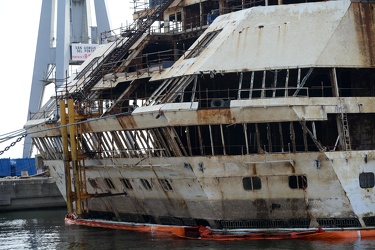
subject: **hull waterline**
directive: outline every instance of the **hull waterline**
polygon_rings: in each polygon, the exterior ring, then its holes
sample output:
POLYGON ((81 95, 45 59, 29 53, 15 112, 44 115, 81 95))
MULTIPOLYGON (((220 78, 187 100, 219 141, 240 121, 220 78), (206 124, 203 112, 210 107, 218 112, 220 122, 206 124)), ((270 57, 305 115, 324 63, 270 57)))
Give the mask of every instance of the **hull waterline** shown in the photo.
POLYGON ((291 229, 288 231, 282 230, 278 231, 277 229, 266 232, 243 232, 236 230, 211 230, 210 228, 203 226, 174 226, 151 224, 117 222, 101 220, 87 219, 79 219, 74 216, 65 216, 65 223, 68 225, 75 225, 122 230, 135 231, 143 233, 148 233, 154 236, 167 237, 178 237, 182 239, 199 240, 231 241, 244 240, 290 240, 294 239, 307 240, 319 240, 350 241, 371 238, 375 239, 375 228, 371 229, 330 229, 326 230, 321 228, 305 230, 298 230, 294 231, 291 229))

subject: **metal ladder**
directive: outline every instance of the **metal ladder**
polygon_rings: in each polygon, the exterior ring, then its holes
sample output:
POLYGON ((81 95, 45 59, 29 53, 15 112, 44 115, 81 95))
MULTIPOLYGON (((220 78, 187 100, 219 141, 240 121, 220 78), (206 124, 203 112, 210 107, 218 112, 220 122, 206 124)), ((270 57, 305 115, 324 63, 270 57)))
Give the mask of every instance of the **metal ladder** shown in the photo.
POLYGON ((341 120, 343 129, 344 141, 345 145, 345 149, 346 151, 350 151, 351 149, 351 143, 350 139, 349 128, 347 114, 342 111, 341 114, 341 120))

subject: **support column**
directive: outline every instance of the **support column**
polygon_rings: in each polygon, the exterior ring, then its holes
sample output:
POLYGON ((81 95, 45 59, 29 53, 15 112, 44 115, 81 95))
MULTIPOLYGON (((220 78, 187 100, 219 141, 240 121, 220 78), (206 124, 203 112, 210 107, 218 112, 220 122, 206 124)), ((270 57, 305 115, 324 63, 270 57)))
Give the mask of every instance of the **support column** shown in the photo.
POLYGON ((77 127, 75 123, 76 123, 74 106, 74 102, 73 99, 69 99, 68 101, 68 105, 69 125, 70 123, 69 130, 70 134, 71 154, 71 159, 73 163, 73 179, 75 192, 76 210, 77 215, 81 215, 82 213, 81 200, 81 182, 79 170, 77 145, 76 132, 77 127))
POLYGON ((66 105, 64 100, 60 100, 60 111, 61 125, 62 141, 64 160, 65 183, 66 189, 67 213, 73 213, 72 194, 71 183, 70 162, 70 154, 68 150, 68 142, 67 121, 67 116, 66 111, 65 109, 66 105))
POLYGON ((228 1, 224 0, 219 0, 219 11, 220 15, 226 14, 227 12, 227 4, 226 2, 228 1))
MULTIPOLYGON (((337 114, 336 115, 336 119, 337 129, 339 137, 339 141, 340 149, 343 150, 345 149, 345 144, 343 128, 343 124, 341 114, 344 111, 340 101, 339 104, 337 107, 339 113, 337 114)), ((340 98, 339 93, 339 91, 337 79, 336 68, 332 68, 330 74, 332 90, 332 93, 333 97, 337 97, 338 99, 340 98)))
MULTIPOLYGON (((80 1, 62 0, 43 0, 42 3, 34 65, 27 119, 30 120, 35 113, 42 107, 42 103, 45 87, 49 84, 54 82, 55 86, 58 87, 64 83, 64 78, 68 77, 67 73, 70 63, 70 47, 71 43, 90 43, 91 36, 91 43, 99 42, 95 34, 91 34, 91 30, 95 30, 96 34, 110 30, 109 21, 105 0, 94 0, 95 7, 97 28, 91 26, 91 14, 90 1, 84 0, 80 1)), ((27 158, 31 157, 32 151, 32 144, 31 139, 28 135, 25 139, 23 151, 23 157, 27 158)))

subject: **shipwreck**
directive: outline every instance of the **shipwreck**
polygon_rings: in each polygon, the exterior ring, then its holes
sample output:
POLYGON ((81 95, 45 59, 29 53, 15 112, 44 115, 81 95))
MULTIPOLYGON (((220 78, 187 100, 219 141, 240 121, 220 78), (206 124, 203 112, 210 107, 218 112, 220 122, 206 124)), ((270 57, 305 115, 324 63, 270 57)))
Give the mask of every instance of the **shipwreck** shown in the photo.
POLYGON ((47 104, 24 125, 67 202, 68 213, 77 213, 79 219, 102 219, 119 222, 188 227, 205 226, 215 230, 253 231, 280 230, 302 231, 317 228, 328 230, 374 230, 375 224, 375 135, 375 2, 347 1, 300 2, 296 1, 188 1, 151 1, 149 8, 134 13, 134 24, 113 32, 85 62, 77 73, 69 78, 47 104))

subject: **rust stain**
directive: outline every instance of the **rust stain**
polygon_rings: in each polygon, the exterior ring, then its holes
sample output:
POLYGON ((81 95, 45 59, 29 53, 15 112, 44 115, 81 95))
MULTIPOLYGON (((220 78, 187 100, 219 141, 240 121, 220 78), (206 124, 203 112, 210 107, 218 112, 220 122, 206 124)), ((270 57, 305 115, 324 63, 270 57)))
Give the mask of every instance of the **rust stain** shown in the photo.
POLYGON ((254 176, 258 175, 257 174, 256 168, 256 164, 252 164, 252 171, 254 176))
POLYGON ((198 110, 197 112, 198 124, 206 125, 209 124, 230 124, 235 123, 235 119, 233 118, 232 117, 231 112, 229 108, 208 108, 210 109, 206 109, 198 110))
POLYGON ((295 168, 292 164, 288 164, 286 165, 291 166, 292 172, 292 174, 295 174, 296 172, 295 168))
POLYGON ((135 121, 133 116, 132 115, 128 115, 126 116, 122 116, 117 118, 117 119, 121 126, 124 130, 133 129, 137 128, 137 125, 135 121))
POLYGON ((84 133, 93 132, 94 132, 91 126, 90 127, 90 123, 86 122, 87 123, 83 123, 79 126, 81 126, 81 130, 84 131, 86 132, 84 133))
POLYGON ((355 19, 356 30, 357 40, 364 57, 363 59, 365 63, 369 63, 371 66, 375 66, 375 30, 374 5, 369 3, 351 3, 355 19))

